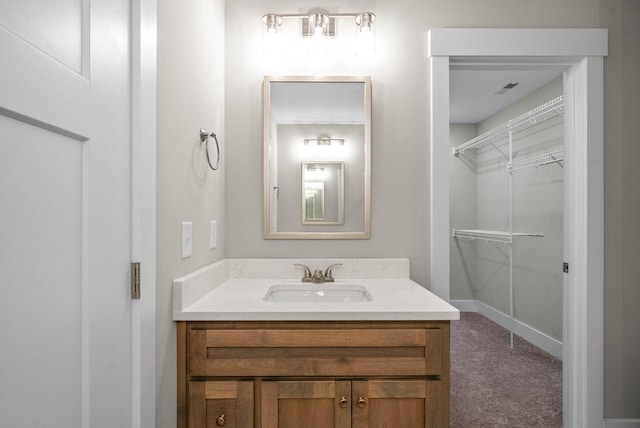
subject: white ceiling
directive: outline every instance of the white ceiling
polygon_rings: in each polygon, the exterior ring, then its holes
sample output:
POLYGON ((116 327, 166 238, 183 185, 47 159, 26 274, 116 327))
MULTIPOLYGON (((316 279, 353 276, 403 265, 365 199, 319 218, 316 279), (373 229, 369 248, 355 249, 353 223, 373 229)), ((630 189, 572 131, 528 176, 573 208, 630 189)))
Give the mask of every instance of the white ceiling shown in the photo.
POLYGON ((523 97, 536 90, 562 75, 562 70, 557 69, 533 70, 465 70, 451 69, 450 74, 450 123, 478 123, 523 97), (509 83, 517 83, 516 86, 500 95, 496 93, 509 83))

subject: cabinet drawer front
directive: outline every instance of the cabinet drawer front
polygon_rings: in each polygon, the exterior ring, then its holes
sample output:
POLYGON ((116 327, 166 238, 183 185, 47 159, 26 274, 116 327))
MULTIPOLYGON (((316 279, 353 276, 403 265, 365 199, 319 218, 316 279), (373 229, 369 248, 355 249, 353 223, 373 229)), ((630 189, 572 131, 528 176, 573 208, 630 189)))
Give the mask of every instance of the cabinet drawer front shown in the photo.
POLYGON ((444 335, 441 328, 414 328, 304 329, 193 329, 189 331, 189 375, 194 376, 386 376, 409 376, 442 375, 442 356, 444 335))
POLYGON ((328 347, 407 346, 424 346, 426 341, 424 329, 406 329, 400 330, 376 329, 322 330, 318 329, 310 330, 291 329, 273 330, 245 330, 206 330, 206 342, 209 347, 328 347))

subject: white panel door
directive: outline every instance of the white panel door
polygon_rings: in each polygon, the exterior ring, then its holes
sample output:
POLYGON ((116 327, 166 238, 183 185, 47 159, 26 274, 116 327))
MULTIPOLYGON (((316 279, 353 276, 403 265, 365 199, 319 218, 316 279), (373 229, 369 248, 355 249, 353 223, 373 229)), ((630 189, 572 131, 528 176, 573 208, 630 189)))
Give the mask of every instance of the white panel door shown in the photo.
POLYGON ((129 297, 130 227, 130 195, 129 0, 1 0, 0 7, 0 344, 0 427, 131 427, 131 302, 129 297))

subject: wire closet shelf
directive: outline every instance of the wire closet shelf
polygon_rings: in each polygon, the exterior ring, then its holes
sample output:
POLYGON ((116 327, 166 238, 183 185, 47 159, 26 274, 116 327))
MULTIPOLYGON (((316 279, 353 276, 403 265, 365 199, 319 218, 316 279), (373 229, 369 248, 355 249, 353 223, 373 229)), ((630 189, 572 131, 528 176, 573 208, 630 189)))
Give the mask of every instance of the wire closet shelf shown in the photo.
POLYGON ((555 117, 563 115, 564 97, 560 96, 531 110, 458 146, 454 147, 452 151, 453 155, 458 156, 468 150, 477 150, 490 145, 498 151, 508 162, 506 168, 507 172, 512 173, 526 168, 537 167, 553 163, 557 163, 562 166, 561 161, 565 160, 563 148, 521 159, 514 160, 512 156, 513 136, 532 127, 545 122, 555 117), (498 148, 496 143, 507 138, 509 139, 509 153, 508 155, 498 148))
POLYGON ((472 230, 470 229, 453 229, 452 236, 454 238, 463 238, 471 240, 477 240, 509 244, 513 243, 513 237, 543 237, 543 234, 526 232, 516 232, 514 233, 502 231, 481 230, 477 229, 472 230))

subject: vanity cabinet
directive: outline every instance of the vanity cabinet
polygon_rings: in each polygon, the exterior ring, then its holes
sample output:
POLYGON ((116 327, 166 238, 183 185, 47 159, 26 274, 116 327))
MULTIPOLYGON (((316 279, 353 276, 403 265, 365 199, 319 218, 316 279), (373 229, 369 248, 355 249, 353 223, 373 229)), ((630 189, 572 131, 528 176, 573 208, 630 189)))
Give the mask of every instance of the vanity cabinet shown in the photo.
POLYGON ((295 427, 345 427, 364 428, 369 427, 408 428, 449 426, 449 321, 338 321, 227 322, 179 321, 177 325, 178 353, 178 426, 182 428, 227 426, 232 427, 282 428, 295 427))

